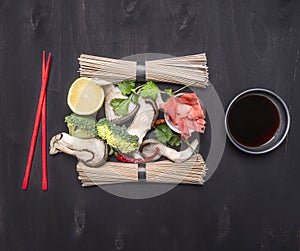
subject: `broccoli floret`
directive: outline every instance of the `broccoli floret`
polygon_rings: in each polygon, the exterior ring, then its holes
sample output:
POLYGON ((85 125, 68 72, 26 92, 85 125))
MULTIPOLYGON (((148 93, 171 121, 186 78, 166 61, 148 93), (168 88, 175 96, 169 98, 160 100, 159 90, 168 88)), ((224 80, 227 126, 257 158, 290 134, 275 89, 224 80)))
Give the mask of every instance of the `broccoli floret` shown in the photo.
POLYGON ((97 126, 98 136, 107 142, 111 147, 115 148, 121 152, 124 153, 128 153, 132 152, 138 148, 138 142, 139 138, 135 135, 131 135, 127 132, 127 128, 123 125, 124 126, 118 126, 113 123, 110 121, 104 118, 103 118, 98 121, 97 126))
POLYGON ((69 134, 76 137, 83 138, 92 138, 97 137, 96 119, 90 116, 81 116, 74 113, 70 115, 65 117, 65 121, 67 124, 69 130, 69 134))

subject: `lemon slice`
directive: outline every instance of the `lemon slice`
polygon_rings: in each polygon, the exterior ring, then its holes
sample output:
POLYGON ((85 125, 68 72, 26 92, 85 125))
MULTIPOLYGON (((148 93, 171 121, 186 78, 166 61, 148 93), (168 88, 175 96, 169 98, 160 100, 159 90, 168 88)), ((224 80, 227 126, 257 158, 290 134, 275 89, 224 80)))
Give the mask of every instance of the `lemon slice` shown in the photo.
POLYGON ((95 83, 92 79, 84 77, 80 77, 73 82, 68 92, 67 103, 71 110, 75 113, 79 115, 90 115, 95 113, 102 107, 104 100, 104 96, 105 96, 103 88, 95 83))

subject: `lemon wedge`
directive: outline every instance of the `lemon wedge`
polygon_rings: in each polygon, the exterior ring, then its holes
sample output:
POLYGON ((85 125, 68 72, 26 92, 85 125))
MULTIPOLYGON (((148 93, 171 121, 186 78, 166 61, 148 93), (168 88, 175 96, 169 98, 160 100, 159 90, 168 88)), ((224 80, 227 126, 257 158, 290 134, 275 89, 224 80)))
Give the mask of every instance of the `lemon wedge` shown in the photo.
POLYGON ((103 88, 95 83, 92 79, 84 77, 80 77, 73 82, 68 92, 67 103, 71 110, 75 113, 79 115, 90 115, 95 113, 102 107, 104 100, 104 96, 105 96, 103 88))

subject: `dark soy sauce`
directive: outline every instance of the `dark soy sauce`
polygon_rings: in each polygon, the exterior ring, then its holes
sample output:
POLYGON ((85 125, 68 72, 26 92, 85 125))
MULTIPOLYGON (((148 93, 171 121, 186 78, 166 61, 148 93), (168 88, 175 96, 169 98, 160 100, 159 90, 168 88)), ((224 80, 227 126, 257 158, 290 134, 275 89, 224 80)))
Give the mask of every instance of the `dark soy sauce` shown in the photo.
POLYGON ((232 107, 229 112, 228 117, 228 127, 231 134, 237 142, 249 147, 257 147, 262 145, 266 143, 273 138, 275 134, 279 127, 280 121, 280 116, 277 108, 273 102, 266 97, 259 95, 252 95, 250 94, 237 100, 232 107))

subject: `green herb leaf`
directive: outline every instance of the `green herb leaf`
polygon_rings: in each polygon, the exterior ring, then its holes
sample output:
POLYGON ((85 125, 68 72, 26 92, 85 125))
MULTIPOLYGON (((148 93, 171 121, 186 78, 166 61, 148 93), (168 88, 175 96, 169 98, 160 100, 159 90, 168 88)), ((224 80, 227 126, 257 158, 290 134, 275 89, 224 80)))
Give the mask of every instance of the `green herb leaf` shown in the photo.
POLYGON ((140 95, 145 98, 148 97, 154 100, 156 100, 157 97, 160 91, 157 85, 152 81, 148 81, 141 89, 140 95))
POLYGON ((182 142, 180 137, 176 134, 174 134, 167 124, 159 124, 154 131, 154 133, 158 141, 159 141, 162 143, 167 143, 171 146, 180 146, 182 142))
POLYGON ((113 108, 114 113, 117 115, 127 115, 128 113, 128 111, 130 100, 129 98, 125 99, 117 98, 115 98, 111 100, 110 104, 113 108))
POLYGON ((121 91, 122 95, 130 95, 135 87, 135 83, 131 80, 125 80, 117 84, 118 87, 121 91))
POLYGON ((173 134, 170 140, 168 141, 169 145, 174 146, 180 146, 182 142, 180 137, 176 134, 173 133, 173 134))
POLYGON ((174 93, 172 89, 165 89, 164 92, 170 97, 174 95, 174 93))
POLYGON ((158 125, 154 131, 154 133, 158 141, 160 141, 162 143, 167 143, 171 138, 173 134, 170 128, 165 124, 162 124, 158 125))

